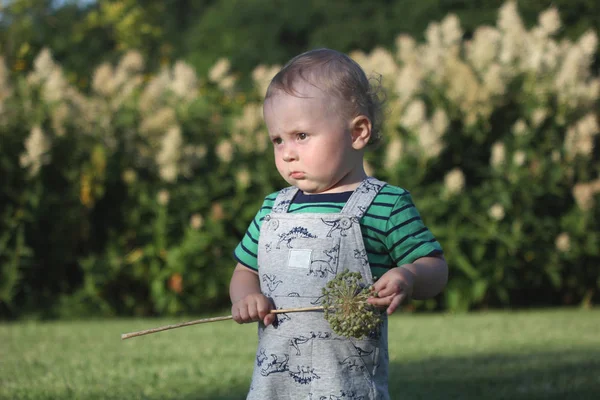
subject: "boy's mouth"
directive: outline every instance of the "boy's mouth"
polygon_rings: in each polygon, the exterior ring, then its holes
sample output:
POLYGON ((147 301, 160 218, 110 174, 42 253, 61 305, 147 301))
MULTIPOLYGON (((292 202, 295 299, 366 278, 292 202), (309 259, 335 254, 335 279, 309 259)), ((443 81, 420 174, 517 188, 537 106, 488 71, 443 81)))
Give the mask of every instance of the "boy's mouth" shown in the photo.
POLYGON ((300 179, 304 177, 305 176, 304 172, 298 171, 293 171, 291 172, 290 172, 289 176, 294 179, 300 179))

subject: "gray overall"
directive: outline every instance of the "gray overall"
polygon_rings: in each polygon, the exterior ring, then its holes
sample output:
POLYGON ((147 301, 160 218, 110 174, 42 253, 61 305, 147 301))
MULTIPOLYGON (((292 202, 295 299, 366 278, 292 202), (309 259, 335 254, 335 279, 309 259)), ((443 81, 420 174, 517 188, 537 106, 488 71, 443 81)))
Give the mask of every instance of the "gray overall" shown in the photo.
MULTIPOLYGON (((259 322, 259 340, 251 386, 247 398, 253 400, 289 399, 308 400, 389 400, 388 382, 387 318, 382 325, 379 334, 360 340, 342 337, 334 333, 320 311, 278 314, 277 323, 267 327, 259 322)), ((360 272, 368 285, 373 282, 360 227, 360 220, 384 183, 368 177, 355 190, 340 213, 309 213, 291 214, 286 212, 298 189, 293 187, 282 190, 276 199, 271 213, 265 217, 260 232, 258 251, 259 279, 263 294, 271 298, 277 309, 319 306, 323 287, 337 274, 347 269, 360 272)))

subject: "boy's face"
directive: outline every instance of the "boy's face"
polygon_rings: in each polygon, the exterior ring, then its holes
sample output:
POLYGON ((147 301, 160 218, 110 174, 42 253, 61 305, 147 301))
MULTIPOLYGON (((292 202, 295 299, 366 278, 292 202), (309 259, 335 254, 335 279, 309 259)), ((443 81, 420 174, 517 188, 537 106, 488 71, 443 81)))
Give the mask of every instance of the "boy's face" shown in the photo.
POLYGON ((365 176, 363 165, 362 146, 356 144, 353 138, 352 119, 344 118, 338 110, 339 100, 308 84, 299 84, 297 88, 298 97, 279 90, 266 100, 264 106, 264 116, 274 150, 276 166, 282 177, 290 184, 297 187, 305 193, 325 193, 341 192, 354 189, 365 176))

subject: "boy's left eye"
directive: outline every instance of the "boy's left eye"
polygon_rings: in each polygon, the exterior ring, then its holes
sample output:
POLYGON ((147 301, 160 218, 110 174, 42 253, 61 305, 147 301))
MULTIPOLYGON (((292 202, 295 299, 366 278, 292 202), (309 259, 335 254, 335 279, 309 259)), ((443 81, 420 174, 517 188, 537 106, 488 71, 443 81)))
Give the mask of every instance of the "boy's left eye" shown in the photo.
POLYGON ((300 140, 305 140, 307 138, 307 134, 302 132, 297 134, 297 138, 300 140))

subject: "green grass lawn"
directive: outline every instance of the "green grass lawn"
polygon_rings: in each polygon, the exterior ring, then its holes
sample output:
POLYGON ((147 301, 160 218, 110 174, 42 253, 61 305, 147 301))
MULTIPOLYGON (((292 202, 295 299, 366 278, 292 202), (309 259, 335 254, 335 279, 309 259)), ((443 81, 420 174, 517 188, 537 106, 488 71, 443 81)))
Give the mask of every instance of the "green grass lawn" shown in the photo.
MULTIPOLYGON (((31 322, 0 324, 0 399, 244 399, 254 359, 256 324, 240 325, 230 321, 193 326, 120 341, 120 334, 176 322, 172 319, 119 319, 113 320, 45 323, 31 322)), ((477 313, 462 315, 396 315, 390 319, 390 392, 393 399, 600 399, 600 309, 590 310, 561 310, 477 313)))

